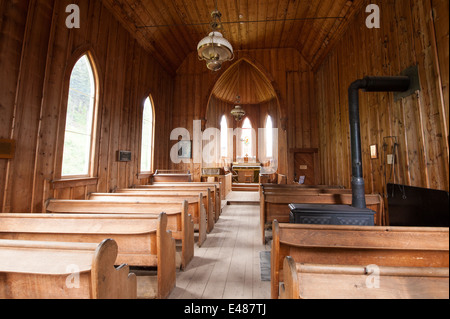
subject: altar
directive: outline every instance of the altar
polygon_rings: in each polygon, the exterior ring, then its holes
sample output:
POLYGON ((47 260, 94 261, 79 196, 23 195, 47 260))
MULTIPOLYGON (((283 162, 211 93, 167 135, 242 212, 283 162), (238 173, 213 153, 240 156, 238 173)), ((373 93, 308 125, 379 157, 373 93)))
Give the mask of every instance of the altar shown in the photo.
POLYGON ((238 183, 259 183, 259 175, 261 171, 261 164, 259 163, 233 163, 233 170, 238 176, 238 183))

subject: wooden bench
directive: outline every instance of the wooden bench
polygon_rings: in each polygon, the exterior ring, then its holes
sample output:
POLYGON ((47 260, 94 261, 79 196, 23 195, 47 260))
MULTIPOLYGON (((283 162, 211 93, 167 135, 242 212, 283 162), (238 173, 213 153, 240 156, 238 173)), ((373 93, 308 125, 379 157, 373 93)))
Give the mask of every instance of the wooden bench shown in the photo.
MULTIPOLYGON (((289 218, 290 210, 288 205, 293 203, 298 204, 320 204, 343 205, 352 205, 352 194, 328 194, 322 193, 314 194, 310 194, 311 189, 297 190, 296 193, 279 189, 280 190, 268 191, 263 191, 260 200, 260 225, 262 240, 265 244, 265 232, 266 228, 271 226, 271 224, 274 220, 278 220, 281 223, 289 223, 289 218)), ((381 196, 377 194, 368 194, 366 197, 367 208, 375 211, 375 225, 382 226, 382 222, 381 221, 385 213, 384 210, 384 202, 381 196)))
POLYGON ((113 267, 119 250, 115 240, 107 239, 99 243, 71 243, 9 240, 0 240, 0 299, 137 299, 137 282, 135 274, 130 273, 128 265, 121 265, 117 268, 113 267))
MULTIPOLYGON (((143 188, 132 188, 128 189, 119 189, 114 193, 121 194, 138 194, 151 196, 156 198, 159 197, 167 198, 168 197, 172 197, 182 199, 187 199, 200 196, 203 200, 201 201, 206 211, 206 223, 207 227, 206 230, 209 234, 214 228, 215 222, 213 205, 212 200, 212 193, 210 189, 202 190, 162 190, 143 188)), ((200 225, 199 214, 193 215, 194 223, 200 225)))
POLYGON ((153 176, 151 178, 153 182, 192 182, 192 176, 189 171, 171 170, 157 170, 153 176))
MULTIPOLYGON (((160 199, 153 201, 144 203, 138 202, 128 202, 122 201, 118 202, 112 198, 106 201, 95 200, 49 200, 46 209, 47 213, 62 214, 119 214, 132 215, 141 214, 159 216, 163 211, 167 216, 168 224, 167 229, 171 231, 174 239, 181 241, 181 252, 177 264, 183 270, 192 259, 194 254, 194 228, 192 219, 189 215, 188 205, 188 201, 179 199, 160 199)), ((198 207, 198 198, 197 201, 191 200, 193 207, 198 207)), ((204 225, 202 230, 205 234, 203 237, 206 237, 206 227, 204 225)), ((203 215, 205 214, 203 209, 203 215)))
MULTIPOLYGON (((117 265, 126 264, 139 267, 156 267, 157 271, 156 276, 145 278, 149 291, 137 293, 139 297, 165 299, 175 286, 176 280, 175 249, 175 242, 167 228, 168 219, 166 214, 162 213, 158 216, 152 215, 134 215, 54 214, 0 214, 0 239, 34 241, 95 243, 107 239, 112 239, 118 244, 118 254, 114 264, 117 265)), ((140 278, 138 278, 138 292, 140 283, 140 278)))
POLYGON ((378 227, 306 225, 285 224, 273 221, 273 238, 271 256, 271 294, 273 299, 277 299, 279 295, 279 284, 284 281, 283 270, 285 258, 291 256, 296 263, 305 264, 350 265, 362 266, 375 265, 379 267, 420 267, 449 268, 449 228, 378 227))
POLYGON ((296 263, 292 257, 286 257, 283 268, 284 282, 280 287, 280 299, 449 299, 449 268, 422 267, 379 267, 374 270, 371 266, 334 265, 318 264, 304 264, 296 263))
POLYGON ((202 226, 202 231, 205 235, 200 237, 205 238, 206 234, 206 212, 199 197, 186 198, 162 197, 156 197, 144 194, 130 194, 108 193, 93 193, 88 195, 88 199, 96 201, 105 202, 136 203, 135 204, 145 203, 150 213, 156 214, 161 211, 165 212, 168 211, 169 223, 168 229, 172 231, 172 236, 181 242, 182 252, 180 262, 180 268, 185 269, 188 264, 192 259, 194 254, 194 225, 193 216, 199 215, 199 211, 202 211, 203 220, 205 220, 202 226))
POLYGON ((198 183, 192 182, 194 183, 155 183, 151 185, 138 185, 133 188, 140 189, 148 189, 171 190, 175 191, 192 190, 196 190, 204 192, 202 193, 208 192, 208 188, 214 193, 212 198, 216 222, 219 220, 222 211, 221 208, 221 201, 225 192, 222 188, 224 185, 220 183, 208 183, 206 182, 202 183, 198 183))

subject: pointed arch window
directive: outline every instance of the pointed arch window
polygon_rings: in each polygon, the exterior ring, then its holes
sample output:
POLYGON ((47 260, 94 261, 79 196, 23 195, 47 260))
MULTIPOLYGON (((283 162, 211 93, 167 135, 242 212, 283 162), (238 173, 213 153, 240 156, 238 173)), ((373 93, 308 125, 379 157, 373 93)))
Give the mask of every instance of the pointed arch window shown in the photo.
POLYGON ((145 101, 144 105, 142 127, 141 152, 141 164, 140 169, 141 173, 151 173, 153 169, 154 147, 154 131, 155 125, 154 106, 151 97, 148 97, 145 101))
POLYGON ((241 133, 242 153, 241 152, 242 157, 248 157, 250 158, 254 156, 253 151, 253 130, 252 125, 249 118, 248 117, 244 120, 241 133))
POLYGON ((89 54, 84 54, 76 63, 72 70, 70 81, 67 107, 62 168, 62 177, 78 177, 91 176, 93 169, 94 141, 96 121, 96 106, 97 86, 92 61, 89 54))
POLYGON ((220 126, 221 126, 221 157, 223 158, 227 158, 228 156, 228 123, 227 119, 225 115, 223 115, 222 118, 220 126))
POLYGON ((273 138, 273 121, 271 116, 269 115, 266 120, 265 127, 265 141, 266 157, 268 158, 272 158, 273 156, 273 147, 274 143, 273 138))

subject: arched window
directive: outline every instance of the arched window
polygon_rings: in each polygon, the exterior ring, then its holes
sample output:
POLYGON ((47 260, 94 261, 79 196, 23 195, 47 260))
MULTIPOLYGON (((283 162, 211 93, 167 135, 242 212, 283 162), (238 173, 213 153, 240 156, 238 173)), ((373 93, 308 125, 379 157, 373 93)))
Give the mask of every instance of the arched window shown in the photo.
POLYGON ((154 136, 154 109, 152 101, 149 96, 145 101, 144 105, 143 116, 142 129, 141 152, 141 165, 140 169, 141 173, 147 173, 152 172, 153 166, 153 160, 154 136))
POLYGON ((265 139, 266 157, 268 158, 272 158, 273 156, 273 130, 273 123, 271 115, 267 116, 265 128, 265 139))
POLYGON ((250 121, 249 118, 246 118, 243 123, 241 136, 242 150, 242 157, 249 157, 249 158, 253 157, 253 129, 250 121))
POLYGON ((90 176, 92 173, 92 161, 94 149, 93 133, 95 128, 96 90, 96 82, 92 65, 88 54, 84 54, 76 63, 71 73, 67 108, 62 169, 62 177, 77 176, 90 176))
POLYGON ((225 115, 222 117, 221 124, 221 157, 223 158, 227 158, 228 156, 228 124, 226 116, 225 115))

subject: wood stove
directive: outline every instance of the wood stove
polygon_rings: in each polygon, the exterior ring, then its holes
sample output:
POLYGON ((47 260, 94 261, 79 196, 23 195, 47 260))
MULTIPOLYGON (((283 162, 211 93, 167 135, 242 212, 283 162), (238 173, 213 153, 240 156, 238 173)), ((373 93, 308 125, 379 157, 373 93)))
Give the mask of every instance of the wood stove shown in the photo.
POLYGON ((357 208, 345 205, 333 205, 311 204, 289 204, 290 212, 290 223, 297 224, 308 224, 331 225, 346 225, 369 226, 375 226, 375 214, 374 210, 357 208))

